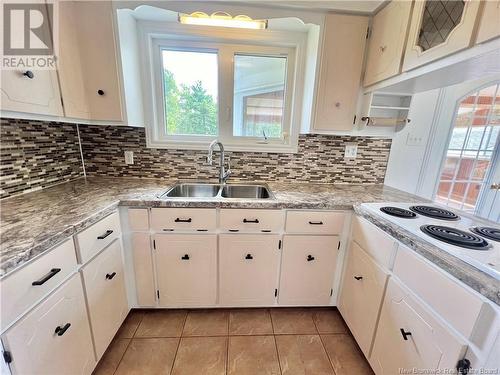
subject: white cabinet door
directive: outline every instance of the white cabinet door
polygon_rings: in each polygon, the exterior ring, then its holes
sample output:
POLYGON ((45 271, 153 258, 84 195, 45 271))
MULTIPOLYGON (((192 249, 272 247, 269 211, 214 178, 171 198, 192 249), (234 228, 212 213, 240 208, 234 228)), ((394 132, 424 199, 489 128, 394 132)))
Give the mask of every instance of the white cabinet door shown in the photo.
POLYGON ((198 307, 215 305, 216 301, 217 279, 217 235, 166 234, 155 236, 156 258, 156 266, 159 294, 159 305, 165 307, 198 307))
POLYGON ((317 97, 316 114, 314 125, 314 130, 351 130, 353 126, 357 100, 359 93, 368 24, 368 17, 336 14, 328 14, 326 17, 323 47, 317 97))
POLYGON ((447 1, 417 0, 414 6, 403 65, 403 71, 407 71, 446 56, 450 54, 469 47, 470 45, 481 1, 474 0, 456 1, 447 1))
POLYGON ((114 21, 111 1, 71 1, 69 2, 60 2, 60 29, 61 39, 59 68, 61 80, 62 95, 65 106, 65 116, 69 117, 108 121, 123 121, 122 110, 118 57, 113 26, 114 21))
POLYGON ((73 374, 90 374, 96 364, 91 337, 80 276, 76 274, 44 301, 24 317, 5 333, 2 339, 6 350, 10 351, 12 358, 10 365, 12 373, 21 375, 32 374, 62 375, 73 374))
POLYGON ((3 111, 10 111, 48 115, 59 116, 63 115, 58 79, 56 70, 40 70, 16 69, 14 70, 2 70, 1 83, 0 87, 1 95, 1 102, 0 109, 3 111), (29 71, 33 74, 33 78, 23 75, 29 71))
POLYGON ((364 82, 364 86, 368 86, 375 83, 396 75, 400 73, 401 60, 404 49, 411 10, 412 5, 412 1, 392 1, 374 16, 369 41, 369 45, 364 82))
POLYGON ((379 311, 382 301, 388 274, 369 257, 355 242, 351 242, 347 263, 343 279, 341 293, 339 303, 339 309, 344 319, 347 323, 357 342, 364 354, 368 357, 373 339, 375 331, 379 311))
POLYGON ((422 305, 394 278, 390 278, 385 298, 370 360, 372 367, 377 374, 398 374, 403 369, 425 369, 429 370, 442 369, 455 369, 458 360, 462 358, 466 349, 465 343, 444 326, 422 305))
POLYGON ((280 235, 249 235, 230 234, 220 235, 219 242, 220 286, 220 304, 226 306, 266 306, 273 305, 275 301, 275 289, 277 288, 280 253, 279 245, 280 235))
POLYGON ((154 271, 150 239, 149 233, 132 233, 131 237, 133 265, 134 269, 137 305, 141 307, 150 307, 156 305, 156 293, 154 281, 154 271))
POLYGON ((125 288, 125 284, 122 260, 120 241, 116 240, 107 248, 89 263, 83 267, 82 271, 85 287, 89 312, 97 355, 99 359, 104 352, 127 315, 129 311, 125 288))
POLYGON ((339 240, 337 236, 302 236, 284 235, 279 293, 279 298, 278 300, 280 305, 329 305, 336 266, 339 240))
POLYGON ((476 44, 485 42, 496 37, 500 36, 500 0, 490 0, 483 2, 483 8, 481 16, 476 40, 476 44))

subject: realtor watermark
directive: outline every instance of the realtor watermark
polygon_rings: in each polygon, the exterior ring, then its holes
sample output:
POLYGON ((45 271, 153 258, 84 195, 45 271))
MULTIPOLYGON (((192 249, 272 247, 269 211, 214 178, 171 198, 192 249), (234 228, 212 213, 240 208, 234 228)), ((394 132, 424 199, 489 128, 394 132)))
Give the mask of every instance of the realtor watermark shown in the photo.
POLYGON ((57 7, 55 3, 42 1, 33 0, 28 2, 23 2, 12 0, 6 0, 2 2, 1 10, 2 28, 2 58, 0 64, 2 69, 12 69, 16 70, 23 69, 49 70, 56 69, 56 50, 58 39, 58 30, 57 7))
POLYGON ((480 374, 487 375, 485 374, 493 375, 500 374, 500 368, 470 368, 465 372, 460 372, 456 369, 450 368, 435 369, 425 368, 399 368, 399 375, 407 375, 416 374, 420 375, 431 374, 439 375, 458 374, 477 374, 482 375, 480 374))

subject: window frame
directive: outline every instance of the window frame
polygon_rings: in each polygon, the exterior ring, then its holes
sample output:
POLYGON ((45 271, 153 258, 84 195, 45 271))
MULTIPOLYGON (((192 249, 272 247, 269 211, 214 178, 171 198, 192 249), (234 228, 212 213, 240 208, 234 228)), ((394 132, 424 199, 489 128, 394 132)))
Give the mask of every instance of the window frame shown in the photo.
POLYGON ((148 147, 178 149, 206 149, 212 140, 219 139, 225 146, 227 150, 294 153, 298 150, 298 137, 301 126, 302 98, 305 52, 305 39, 303 33, 264 30, 259 33, 253 30, 237 31, 211 27, 196 27, 177 24, 162 25, 152 22, 140 22, 138 26, 142 61, 144 104, 146 119, 146 142, 148 147), (210 52, 218 51, 218 136, 188 135, 167 135, 165 125, 165 110, 162 53, 165 49, 170 50, 210 52), (234 68, 233 57, 237 55, 286 57, 286 75, 282 132, 283 138, 273 138, 233 136, 234 100, 234 68))

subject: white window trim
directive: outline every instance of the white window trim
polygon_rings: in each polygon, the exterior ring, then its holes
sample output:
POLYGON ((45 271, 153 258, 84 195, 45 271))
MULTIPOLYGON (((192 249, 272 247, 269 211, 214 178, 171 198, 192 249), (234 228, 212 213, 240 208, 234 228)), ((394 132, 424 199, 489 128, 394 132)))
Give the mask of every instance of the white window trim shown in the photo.
POLYGON ((175 23, 163 23, 139 21, 138 26, 142 68, 142 78, 146 124, 146 137, 147 147, 156 148, 185 149, 206 149, 211 141, 217 138, 223 142, 227 150, 234 151, 296 153, 298 148, 298 139, 301 123, 307 35, 303 33, 268 30, 235 30, 223 28, 188 26, 175 23), (161 60, 161 48, 185 49, 190 50, 217 50, 221 43, 225 48, 219 51, 219 86, 218 90, 219 118, 219 133, 218 137, 202 136, 170 136, 168 140, 160 132, 164 125, 163 80, 160 75, 162 71, 161 60), (287 53, 287 79, 285 92, 284 131, 289 133, 286 142, 270 138, 264 145, 262 138, 242 137, 232 137, 232 111, 228 113, 227 108, 221 108, 226 103, 230 103, 232 109, 233 103, 233 67, 232 58, 235 52, 276 56, 287 53), (220 75, 221 69, 230 69, 230 74, 220 75), (285 124, 290 124, 289 129, 285 124))

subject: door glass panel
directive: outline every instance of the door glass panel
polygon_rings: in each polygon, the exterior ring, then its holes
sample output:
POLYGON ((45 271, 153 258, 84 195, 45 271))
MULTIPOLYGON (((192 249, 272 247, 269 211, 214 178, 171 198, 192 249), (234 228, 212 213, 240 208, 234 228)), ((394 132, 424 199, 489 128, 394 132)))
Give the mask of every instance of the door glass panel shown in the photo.
POLYGON ((427 0, 425 3, 419 35, 418 44, 424 51, 441 44, 446 41, 447 38, 451 32, 461 21, 464 9, 465 3, 464 1, 449 1, 427 0))
POLYGON ((275 56, 260 56, 242 55, 236 54, 234 58, 234 98, 233 121, 233 136, 272 138, 281 138, 284 112, 286 69, 287 58, 275 56))
POLYGON ((491 168, 494 149, 497 145, 500 132, 500 126, 493 115, 493 108, 499 101, 499 85, 497 84, 481 90, 463 99, 459 104, 454 121, 454 126, 446 154, 446 158, 442 168, 435 200, 448 206, 459 209, 475 212, 483 191, 489 190, 484 186, 488 183, 489 168, 491 168))

